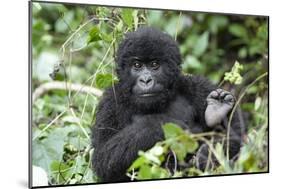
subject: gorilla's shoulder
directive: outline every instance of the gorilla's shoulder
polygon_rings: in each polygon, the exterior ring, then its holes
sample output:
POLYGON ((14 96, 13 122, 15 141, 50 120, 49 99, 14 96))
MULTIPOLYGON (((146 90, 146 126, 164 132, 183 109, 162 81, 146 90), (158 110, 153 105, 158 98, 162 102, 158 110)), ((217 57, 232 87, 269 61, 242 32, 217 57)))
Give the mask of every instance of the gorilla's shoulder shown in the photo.
POLYGON ((183 92, 186 94, 191 94, 189 95, 196 94, 205 95, 210 93, 213 90, 217 87, 206 78, 202 76, 198 75, 192 75, 188 74, 190 75, 185 75, 180 77, 177 86, 178 90, 183 92))

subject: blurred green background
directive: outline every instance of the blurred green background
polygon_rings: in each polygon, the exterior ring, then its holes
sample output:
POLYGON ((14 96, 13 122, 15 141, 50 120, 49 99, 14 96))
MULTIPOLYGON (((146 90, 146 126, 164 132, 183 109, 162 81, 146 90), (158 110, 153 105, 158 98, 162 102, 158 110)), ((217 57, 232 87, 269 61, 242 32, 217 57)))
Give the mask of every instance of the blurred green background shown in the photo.
MULTIPOLYGON (((41 168, 47 173, 49 183, 53 185, 58 184, 92 183, 97 181, 90 164, 91 155, 94 151, 90 145, 90 129, 95 119, 95 112, 102 90, 116 81, 114 58, 118 44, 126 32, 132 31, 143 25, 156 27, 168 33, 178 42, 182 56, 182 69, 185 74, 203 75, 208 78, 214 83, 232 92, 238 97, 246 88, 247 90, 240 104, 248 134, 245 138, 245 145, 241 154, 242 160, 238 162, 239 168, 235 167, 231 169, 217 171, 216 173, 229 173, 266 171, 268 169, 267 148, 268 106, 268 81, 267 76, 250 85, 258 77, 268 72, 268 17, 202 13, 194 12, 106 7, 102 6, 44 3, 32 2, 32 89, 33 93, 32 114, 32 164, 41 168), (230 71, 236 61, 242 69, 230 71), (95 92, 88 88, 96 88, 95 92), (228 73, 228 77, 224 74, 228 73)), ((215 172, 205 172, 198 175, 215 174, 215 172)))

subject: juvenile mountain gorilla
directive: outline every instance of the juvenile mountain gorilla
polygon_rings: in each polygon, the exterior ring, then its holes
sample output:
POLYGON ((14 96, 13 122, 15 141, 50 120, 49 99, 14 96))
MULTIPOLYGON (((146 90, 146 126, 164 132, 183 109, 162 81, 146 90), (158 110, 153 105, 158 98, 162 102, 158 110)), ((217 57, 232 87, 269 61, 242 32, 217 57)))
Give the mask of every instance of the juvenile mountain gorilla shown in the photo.
MULTIPOLYGON (((95 149, 93 156, 93 167, 95 172, 102 182, 106 182, 127 181, 126 171, 136 158, 139 150, 145 151, 151 148, 155 143, 164 139, 164 137, 161 125, 168 122, 172 122, 193 133, 201 133, 215 130, 226 134, 227 117, 234 104, 234 97, 228 92, 217 88, 201 77, 182 75, 180 70, 181 58, 177 43, 168 35, 156 29, 144 27, 127 34, 119 46, 117 54, 117 74, 119 78, 119 82, 112 88, 106 90, 98 107, 95 124, 92 133, 92 144, 95 149)), ((241 145, 242 129, 235 113, 232 121, 230 133, 230 157, 233 158, 239 151, 241 145)), ((199 169, 204 169, 207 163, 209 150, 207 144, 202 144, 195 155, 196 165, 199 169)), ((187 162, 191 160, 191 157, 186 157, 187 162)))

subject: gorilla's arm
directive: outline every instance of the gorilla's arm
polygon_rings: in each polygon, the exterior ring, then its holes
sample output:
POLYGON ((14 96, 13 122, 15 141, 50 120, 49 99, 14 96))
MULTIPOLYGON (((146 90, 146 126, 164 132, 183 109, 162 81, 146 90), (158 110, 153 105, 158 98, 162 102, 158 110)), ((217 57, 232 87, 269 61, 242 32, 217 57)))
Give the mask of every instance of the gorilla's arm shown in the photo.
MULTIPOLYGON (((234 97, 228 92, 217 88, 211 84, 205 79, 201 77, 191 77, 189 81, 190 88, 192 92, 191 97, 193 98, 192 102, 197 103, 193 105, 197 111, 198 120, 202 120, 201 121, 200 125, 203 126, 205 131, 214 131, 227 135, 227 127, 229 119, 229 115, 234 105, 234 97)), ((229 157, 234 158, 239 152, 242 144, 242 140, 244 132, 243 124, 241 124, 241 121, 238 116, 237 112, 235 112, 231 122, 229 141, 229 157)), ((204 170, 207 163, 209 151, 207 144, 203 144, 198 151, 196 155, 196 159, 197 167, 204 170)), ((216 138, 216 142, 222 142, 223 140, 222 138, 216 138)), ((224 148, 226 151, 226 142, 224 141, 224 148)))
POLYGON ((93 130, 94 133, 93 144, 95 148, 93 156, 93 166, 98 177, 104 182, 124 181, 130 179, 125 176, 126 171, 132 163, 137 157, 139 150, 147 150, 153 146, 157 142, 164 138, 160 125, 161 118, 158 119, 154 116, 145 116, 135 117, 132 122, 124 126, 124 128, 118 130, 118 124, 116 121, 115 110, 115 106, 111 107, 111 106, 116 104, 109 98, 105 98, 102 102, 98 112, 95 126, 93 130))

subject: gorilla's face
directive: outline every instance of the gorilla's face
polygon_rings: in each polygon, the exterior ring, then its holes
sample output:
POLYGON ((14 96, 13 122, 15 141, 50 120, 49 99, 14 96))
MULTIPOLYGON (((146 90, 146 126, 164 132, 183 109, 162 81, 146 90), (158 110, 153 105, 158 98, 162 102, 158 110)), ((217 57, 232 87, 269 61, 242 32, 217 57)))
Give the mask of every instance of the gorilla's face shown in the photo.
POLYGON ((163 104, 167 104, 173 93, 173 85, 180 72, 179 66, 180 62, 180 54, 176 43, 170 36, 152 28, 141 28, 134 32, 128 34, 119 47, 117 54, 117 73, 120 80, 121 84, 131 84, 127 85, 130 89, 130 100, 141 109, 150 109, 154 107, 158 109, 163 104))
POLYGON ((152 60, 146 59, 142 59, 138 57, 133 57, 132 62, 130 66, 130 74, 132 79, 134 80, 132 90, 132 95, 137 102, 140 103, 144 103, 148 104, 159 100, 165 96, 168 94, 164 94, 167 92, 166 88, 168 87, 167 82, 165 77, 163 65, 160 64, 157 59, 152 60))

